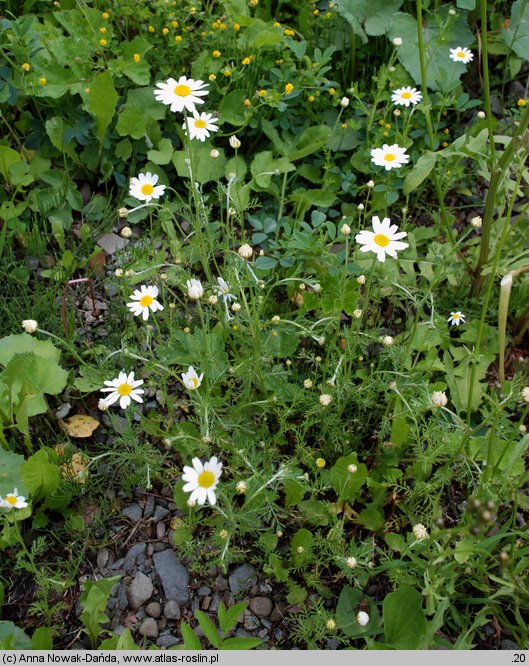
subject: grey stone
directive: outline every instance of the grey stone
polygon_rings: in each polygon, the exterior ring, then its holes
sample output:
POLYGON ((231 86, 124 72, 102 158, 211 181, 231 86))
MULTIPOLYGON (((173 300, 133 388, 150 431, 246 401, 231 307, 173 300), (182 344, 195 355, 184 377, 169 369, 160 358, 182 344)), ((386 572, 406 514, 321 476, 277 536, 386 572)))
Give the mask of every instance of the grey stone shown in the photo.
POLYGON ((221 576, 223 575, 218 575, 215 580, 213 584, 214 588, 219 591, 224 591, 227 589, 228 583, 225 577, 221 576))
POLYGON ((150 602, 145 608, 146 613, 151 617, 157 619, 160 617, 161 613, 161 607, 160 603, 156 602, 150 602))
POLYGON ((60 405, 55 414, 56 418, 58 419, 62 419, 66 417, 70 411, 71 407, 70 403, 67 402, 60 405))
POLYGON ((117 294, 117 290, 116 286, 112 283, 106 283, 104 286, 104 290, 107 296, 112 297, 116 296, 117 294))
POLYGON ((257 617, 247 610, 244 613, 244 617, 243 624, 245 629, 249 631, 254 631, 260 627, 260 623, 257 617))
POLYGON ((139 560, 140 555, 144 555, 147 547, 147 543, 136 543, 129 549, 125 556, 122 567, 125 571, 129 571, 133 569, 136 565, 139 560))
POLYGON ((138 572, 131 583, 128 589, 128 599, 131 607, 135 610, 140 608, 152 595, 154 587, 150 579, 145 574, 138 572))
POLYGON ((162 539, 165 535, 166 529, 166 527, 164 523, 158 523, 156 526, 156 535, 158 539, 162 539))
POLYGON ((205 596, 209 594, 210 594, 211 591, 209 587, 205 586, 203 586, 199 588, 197 592, 198 596, 205 596))
POLYGON ((169 513, 169 511, 165 508, 161 506, 156 506, 156 508, 154 511, 153 519, 155 522, 159 522, 163 520, 169 513))
POLYGON ((254 634, 242 628, 238 628, 235 632, 235 636, 238 637, 254 637, 254 634))
POLYGON ((249 608, 252 613, 259 617, 265 617, 269 616, 272 610, 273 605, 271 599, 267 597, 255 597, 250 600, 249 604, 249 608))
POLYGON ((211 612, 215 612, 217 611, 220 604, 220 602, 221 598, 219 594, 215 593, 213 596, 211 601, 209 605, 209 611, 211 612))
POLYGON ((124 248, 127 243, 126 239, 123 238, 113 233, 107 233, 100 237, 97 243, 106 253, 110 255, 115 254, 116 251, 124 248))
POLYGON ((328 640, 327 638, 327 645, 328 649, 333 650, 337 650, 340 644, 338 639, 333 638, 329 638, 328 640))
POLYGON ((143 515, 145 518, 149 518, 153 515, 155 508, 155 499, 152 495, 148 495, 146 503, 143 511, 143 515))
POLYGON ((272 628, 273 624, 268 619, 264 618, 262 618, 261 621, 261 623, 265 628, 270 629, 272 628))
POLYGON ((268 632, 266 628, 265 628, 260 631, 259 631, 257 635, 259 639, 265 640, 269 637, 268 632))
POLYGON ((154 553, 153 558, 155 567, 163 587, 166 599, 176 601, 180 604, 187 604, 189 597, 188 585, 189 583, 189 574, 186 568, 180 562, 172 549, 166 549, 162 551, 154 553))
POLYGON ((110 551, 106 548, 101 548, 97 553, 97 566, 100 570, 106 567, 109 561, 110 557, 110 551))
POLYGON ((177 602, 173 600, 170 600, 165 603, 164 610, 164 615, 166 619, 171 620, 176 620, 180 619, 181 615, 181 611, 179 606, 177 602))
POLYGON ((148 638, 154 638, 152 639, 158 638, 158 627, 155 618, 146 618, 142 623, 139 628, 139 633, 144 636, 148 638))
POLYGON ((178 644, 178 639, 170 634, 166 634, 159 637, 156 642, 157 646, 162 647, 171 647, 174 645, 178 644))
POLYGON ((117 598, 115 597, 110 597, 108 602, 107 605, 107 611, 111 612, 117 605, 117 598))
POLYGON ((509 639, 503 639, 501 643, 501 650, 519 650, 521 649, 518 644, 513 641, 509 639))
POLYGON ((124 582, 120 584, 117 597, 117 606, 120 611, 124 610, 128 607, 129 603, 127 595, 126 586, 124 582))
POLYGON ((134 523, 136 523, 140 521, 142 517, 142 508, 138 504, 134 503, 124 508, 121 513, 130 520, 134 523))
POLYGON ((248 564, 242 564, 235 569, 229 577, 229 586, 232 593, 235 594, 246 590, 253 586, 256 582, 257 578, 255 568, 248 564))

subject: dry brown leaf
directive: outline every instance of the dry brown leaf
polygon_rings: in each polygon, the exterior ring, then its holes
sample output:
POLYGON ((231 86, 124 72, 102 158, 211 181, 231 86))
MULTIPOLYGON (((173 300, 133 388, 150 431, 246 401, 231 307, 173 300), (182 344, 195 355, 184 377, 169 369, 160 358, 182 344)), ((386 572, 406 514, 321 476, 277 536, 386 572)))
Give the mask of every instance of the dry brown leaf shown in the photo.
POLYGON ((86 415, 77 414, 65 420, 60 419, 59 421, 60 425, 64 428, 68 435, 73 438, 83 438, 90 437, 95 430, 99 427, 100 422, 90 416, 86 415))
POLYGON ((78 453, 73 453, 70 463, 61 464, 61 473, 63 477, 81 484, 84 484, 86 479, 87 473, 85 470, 89 462, 88 458, 82 454, 78 453))

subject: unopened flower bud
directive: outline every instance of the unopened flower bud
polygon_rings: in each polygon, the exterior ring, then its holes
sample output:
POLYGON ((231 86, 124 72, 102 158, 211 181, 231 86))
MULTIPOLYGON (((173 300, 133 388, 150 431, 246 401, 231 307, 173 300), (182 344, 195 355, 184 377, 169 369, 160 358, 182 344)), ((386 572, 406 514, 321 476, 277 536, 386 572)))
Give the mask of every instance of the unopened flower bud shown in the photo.
POLYGON ((482 220, 481 216, 476 216, 472 218, 470 222, 471 226, 475 228, 476 229, 478 229, 482 227, 482 220))
POLYGON ((127 218, 129 213, 128 209, 124 207, 123 207, 118 210, 118 216, 121 218, 127 218))
POLYGON ((355 557, 351 556, 347 558, 345 562, 347 567, 353 569, 351 568, 355 568, 357 565, 357 560, 355 557))
POLYGON ((356 473, 358 470, 357 465, 353 464, 349 464, 347 468, 347 471, 352 474, 356 473))
POLYGON ((220 152, 216 149, 212 149, 210 152, 210 156, 212 159, 216 159, 220 156, 220 152))
POLYGON ((420 541, 424 540, 428 538, 428 532, 426 528, 423 524, 419 523, 415 525, 414 525, 412 530, 413 534, 418 541, 420 541))
POLYGON ((392 40, 392 44, 396 47, 398 47, 402 46, 403 40, 402 42, 402 38, 398 37, 396 37, 392 40))
POLYGON ((369 623, 370 619, 369 615, 365 612, 363 611, 358 612, 358 613, 356 617, 357 621, 360 626, 365 627, 369 623))
POLYGON ((327 394, 324 394, 320 395, 319 400, 320 404, 324 406, 327 406, 332 402, 333 398, 331 395, 327 394))
POLYGON ((313 384, 313 383, 311 379, 305 379, 303 383, 304 387, 304 388, 308 389, 312 388, 313 384))
POLYGON ((247 489, 247 485, 246 482, 242 481, 239 481, 236 485, 236 491, 238 494, 242 494, 246 493, 247 489))
POLYGON ((344 223, 341 228, 340 231, 342 235, 347 236, 351 234, 351 227, 347 224, 344 223))
POLYGON ((23 320, 21 325, 25 332, 29 334, 32 334, 36 332, 38 328, 38 322, 35 320, 30 319, 28 320, 23 320))
POLYGON ((357 319, 360 319, 362 316, 362 310, 360 309, 355 309, 353 312, 353 317, 357 319))
POLYGON ((366 283, 366 279, 365 275, 361 274, 363 275, 359 275, 356 280, 359 285, 363 285, 366 283))
POLYGON ((120 234, 122 237, 127 239, 130 238, 133 234, 132 230, 129 226, 125 226, 121 231, 120 234))
POLYGON ((340 104, 342 108, 346 108, 348 107, 350 102, 349 98, 348 98, 344 96, 341 100, 340 103, 340 104))
POLYGON ((215 295, 211 295, 208 299, 208 304, 212 305, 216 305, 218 302, 218 297, 215 295))
POLYGON ((240 311, 241 310, 241 306, 240 303, 233 303, 231 307, 231 310, 236 313, 240 311))
POLYGON ((477 113, 477 117, 480 119, 485 119, 486 117, 486 113, 483 111, 478 111, 477 113))
POLYGON ((391 336, 384 336, 382 339, 382 344, 385 346, 392 346, 394 343, 394 338, 391 336))
POLYGON ((238 250, 238 254, 244 259, 248 260, 252 257, 253 253, 253 250, 249 244, 244 244, 240 246, 238 250))
POLYGON ((230 137, 229 142, 230 146, 236 150, 240 148, 241 146, 241 141, 234 135, 230 137))
POLYGON ((364 212, 365 207, 363 203, 359 203, 361 204, 358 204, 357 209, 362 212, 363 210, 364 212))

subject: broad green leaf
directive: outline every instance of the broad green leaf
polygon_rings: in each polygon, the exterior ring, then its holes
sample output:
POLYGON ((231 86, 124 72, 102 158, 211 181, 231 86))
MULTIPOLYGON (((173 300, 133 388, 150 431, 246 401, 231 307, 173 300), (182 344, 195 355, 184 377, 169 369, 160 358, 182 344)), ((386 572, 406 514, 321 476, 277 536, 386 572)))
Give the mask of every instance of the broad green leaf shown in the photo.
POLYGON ((108 622, 108 618, 105 613, 112 587, 120 580, 121 576, 116 576, 95 581, 87 581, 85 584, 85 590, 79 599, 83 610, 80 616, 85 631, 89 636, 91 640, 92 646, 95 649, 102 631, 101 625, 108 622))
POLYGON ((357 521, 367 529, 371 531, 378 531, 384 524, 385 519, 383 511, 379 507, 374 504, 370 504, 360 512, 357 521))
POLYGON ((306 490, 305 486, 296 479, 287 479, 284 484, 285 498, 285 508, 289 508, 298 504, 303 498, 305 494, 306 490))
POLYGON ((244 601, 236 604, 227 609, 223 602, 220 603, 218 610, 218 617, 219 625, 224 634, 228 633, 236 625, 238 617, 246 610, 248 603, 244 601))
POLYGON ((0 148, 0 172, 6 181, 8 180, 9 167, 14 164, 21 162, 22 159, 19 153, 15 150, 7 146, 2 145, 0 148))
MULTIPOLYGON (((212 181, 219 181, 224 179, 224 170, 226 163, 226 158, 222 149, 219 149, 220 154, 218 158, 214 159, 210 156, 211 147, 207 145, 202 145, 195 148, 193 164, 194 166, 194 180, 202 184, 212 181)), ((178 175, 182 178, 190 179, 190 170, 186 161, 188 158, 187 151, 182 150, 174 152, 171 160, 176 169, 178 175)))
POLYGON ((470 557, 474 552, 476 547, 474 542, 471 537, 466 537, 458 541, 454 549, 454 558, 459 564, 463 564, 468 561, 470 557))
POLYGON ((53 634, 51 628, 47 627, 38 627, 34 632, 31 638, 31 650, 53 650, 53 642, 52 638, 53 634))
POLYGON ((394 533, 387 533, 384 538, 388 546, 393 550, 399 552, 403 552, 406 548, 406 543, 404 538, 402 535, 394 533))
POLYGON ((250 114, 244 105, 244 102, 247 96, 245 90, 239 89, 231 92, 224 96, 219 106, 219 112, 221 120, 235 126, 245 125, 250 114))
POLYGON ((336 609, 336 620, 338 628, 348 637, 353 638, 361 635, 364 628, 359 625, 356 619, 358 611, 358 606, 363 598, 363 593, 359 590, 349 586, 342 588, 336 609))
POLYGON ((529 3, 525 0, 516 0, 512 5, 511 14, 511 18, 507 29, 502 29, 502 36, 505 44, 521 58, 525 60, 529 60, 529 3))
POLYGON ((356 34, 361 37, 364 44, 367 40, 363 31, 369 35, 381 35, 386 32, 391 22, 393 16, 400 8, 404 0, 337 0, 336 5, 337 10, 350 24, 356 34), (364 30, 361 28, 362 23, 364 30))
POLYGON ((437 154, 431 151, 426 151, 419 159, 412 169, 407 175, 405 179, 403 189, 405 195, 409 194, 413 191, 429 176, 437 161, 437 154))
POLYGON ((123 109, 119 113, 116 125, 116 130, 120 136, 129 136, 135 139, 139 139, 145 135, 147 131, 147 120, 144 114, 133 104, 128 102, 123 109))
POLYGON ((191 628, 186 623, 182 623, 180 627, 182 637, 184 641, 184 645, 186 650, 203 650, 202 644, 191 628))
POLYGON ((410 650, 418 649, 427 631, 427 622, 422 608, 423 598, 420 592, 409 586, 404 585, 386 596, 383 603, 383 615, 386 644, 393 649, 410 650))
POLYGON ((235 637, 224 640, 221 645, 220 650, 250 650, 260 645, 262 641, 258 638, 244 637, 235 637))
POLYGON ((34 500, 35 501, 43 497, 47 497, 53 494, 57 489, 59 485, 61 477, 60 471, 57 465, 50 462, 48 454, 45 449, 41 449, 34 454, 21 466, 20 473, 21 478, 24 484, 29 490, 34 500))
MULTIPOLYGON (((474 36, 467 26, 466 15, 462 13, 457 15, 450 23, 450 28, 444 28, 447 22, 449 5, 445 5, 439 8, 423 25, 423 30, 425 57, 427 64, 427 85, 434 90, 447 89, 456 86, 460 78, 467 70, 465 66, 460 63, 453 62, 449 57, 449 50, 451 45, 470 46, 474 40, 474 36)), ((404 41, 397 51, 398 59, 409 73, 416 84, 421 82, 420 62, 418 56, 418 34, 416 18, 406 13, 399 13, 394 15, 388 33, 390 40, 399 37, 404 41)))
POLYGON ((106 71, 98 74, 90 85, 90 91, 86 105, 89 112, 95 117, 96 125, 96 133, 101 144, 107 129, 113 118, 118 100, 118 96, 110 72, 106 71))
POLYGON ((196 610, 195 615, 206 637, 214 647, 219 648, 221 643, 221 639, 217 630, 212 620, 207 614, 200 610, 196 610))
POLYGON ((302 132, 296 139, 291 149, 289 149, 287 156, 291 162, 301 159, 319 151, 324 147, 331 132, 331 128, 325 125, 319 125, 317 126, 309 127, 302 132))
POLYGON ((290 163, 288 159, 284 158, 274 159, 271 151, 264 151, 256 154, 252 162, 250 169, 255 182, 259 187, 265 189, 269 187, 274 176, 289 172, 295 170, 295 166, 290 163))
POLYGON ((173 147, 170 139, 164 138, 158 144, 157 150, 152 150, 148 151, 147 156, 148 159, 158 165, 165 165, 169 163, 173 154, 173 147))
POLYGON ((457 8, 470 11, 474 10, 476 0, 456 0, 456 4, 457 8))
POLYGON ((300 503, 298 506, 304 517, 310 524, 315 525, 324 526, 328 525, 331 517, 330 509, 328 504, 319 500, 307 500, 300 503))
POLYGON ((10 621, 0 621, 0 649, 9 650, 32 650, 31 640, 23 630, 10 621))
POLYGON ((330 477, 332 486, 338 498, 344 500, 350 500, 355 498, 367 479, 367 468, 365 464, 358 462, 357 455, 358 454, 354 453, 338 459, 330 471, 330 477))
POLYGON ((294 566, 298 567, 310 562, 312 557, 313 542, 314 540, 312 533, 303 527, 296 532, 291 541, 291 558, 294 566))
POLYGON ((16 487, 19 495, 27 496, 27 486, 23 485, 20 472, 21 468, 24 463, 24 457, 4 449, 0 446, 0 496, 4 496, 9 493, 12 493, 16 487))

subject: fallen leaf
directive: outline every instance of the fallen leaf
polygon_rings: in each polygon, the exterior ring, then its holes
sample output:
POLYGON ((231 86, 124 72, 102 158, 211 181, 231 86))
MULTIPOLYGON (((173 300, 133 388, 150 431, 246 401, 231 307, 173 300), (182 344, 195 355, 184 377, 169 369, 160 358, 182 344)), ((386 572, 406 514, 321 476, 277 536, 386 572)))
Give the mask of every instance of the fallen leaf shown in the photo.
POLYGON ((87 457, 79 453, 74 453, 69 463, 61 464, 61 473, 63 477, 81 484, 84 484, 86 479, 87 473, 85 469, 88 464, 89 460, 87 457))
POLYGON ((60 425, 64 428, 68 435, 73 438, 83 438, 90 437, 95 430, 99 427, 100 422, 90 416, 86 415, 77 414, 65 420, 60 419, 59 421, 60 425))

